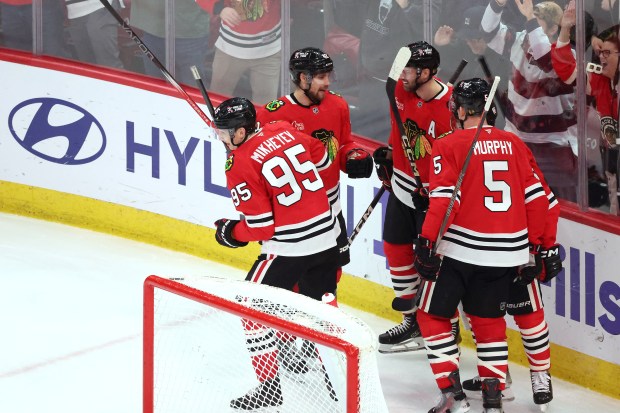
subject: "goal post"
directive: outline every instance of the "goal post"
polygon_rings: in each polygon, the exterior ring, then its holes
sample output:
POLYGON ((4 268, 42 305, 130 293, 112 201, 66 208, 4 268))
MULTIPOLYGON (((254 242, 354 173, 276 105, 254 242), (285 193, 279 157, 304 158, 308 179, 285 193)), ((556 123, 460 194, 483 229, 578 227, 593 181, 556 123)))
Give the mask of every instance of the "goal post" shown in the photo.
POLYGON ((286 290, 248 282, 210 277, 170 279, 152 275, 144 281, 143 346, 143 413, 156 413, 189 411, 216 412, 254 411, 355 413, 387 412, 376 365, 376 338, 374 332, 362 321, 337 308, 286 290), (277 377, 281 386, 281 398, 274 410, 232 408, 231 400, 244 395, 262 381, 257 378, 258 361, 266 358, 252 357, 248 344, 255 340, 243 329, 248 322, 264 327, 274 343, 277 377), (290 370, 290 354, 282 349, 282 342, 288 343, 308 367, 302 370, 290 370), (309 342, 313 352, 302 351, 309 342))

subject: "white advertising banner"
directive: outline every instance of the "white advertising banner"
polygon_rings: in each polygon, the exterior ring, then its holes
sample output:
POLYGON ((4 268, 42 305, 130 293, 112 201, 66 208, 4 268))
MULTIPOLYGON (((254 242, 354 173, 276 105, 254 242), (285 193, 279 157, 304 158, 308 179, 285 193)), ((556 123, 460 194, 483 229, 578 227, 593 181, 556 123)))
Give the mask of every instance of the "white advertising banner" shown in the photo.
POLYGON ((118 84, 52 70, 0 61, 0 70, 4 79, 0 86, 2 123, 0 128, 0 179, 83 196, 136 208, 204 225, 210 225, 224 213, 232 217, 237 216, 227 195, 224 172, 225 150, 212 131, 184 100, 118 84))
MULTIPOLYGON (((49 189, 131 207, 210 227, 218 217, 237 217, 225 185, 224 167, 225 151, 211 130, 184 100, 138 88, 78 75, 20 64, 0 61, 0 73, 4 74, 0 87, 0 180, 49 189)), ((563 219, 559 226, 559 240, 563 246, 564 272, 544 288, 547 316, 553 342, 610 362, 620 364, 620 295, 620 236, 563 219)), ((386 192, 352 246, 352 260, 344 271, 385 286, 392 287, 381 241, 383 216, 387 199, 386 192)), ((375 175, 369 179, 352 180, 343 175, 341 186, 342 207, 349 231, 357 224, 380 185, 375 175)))

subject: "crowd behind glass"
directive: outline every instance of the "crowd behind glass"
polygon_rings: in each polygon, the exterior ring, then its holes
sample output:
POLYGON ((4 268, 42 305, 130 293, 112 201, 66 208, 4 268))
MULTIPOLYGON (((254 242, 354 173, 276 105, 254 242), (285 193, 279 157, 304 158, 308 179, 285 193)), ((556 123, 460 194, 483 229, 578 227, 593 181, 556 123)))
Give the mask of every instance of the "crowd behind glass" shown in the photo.
MULTIPOLYGON (((560 198, 577 203, 582 210, 592 208, 617 216, 618 112, 618 0, 556 0, 557 8, 539 0, 506 0, 497 31, 485 32, 482 21, 486 11, 496 0, 295 0, 108 0, 180 83, 195 86, 190 70, 191 65, 199 67, 210 90, 227 95, 244 96, 261 105, 289 91, 287 63, 291 51, 308 46, 323 48, 335 61, 335 73, 331 89, 343 95, 350 104, 353 131, 380 142, 386 142, 389 134, 389 106, 385 92, 385 80, 398 49, 414 41, 426 39, 440 51, 441 63, 438 77, 447 82, 463 58, 469 62, 459 78, 502 76, 497 101, 500 112, 495 126, 503 127, 515 119, 516 99, 539 99, 543 109, 547 98, 563 96, 562 109, 554 116, 534 116, 532 129, 563 123, 567 128, 557 128, 551 142, 537 141, 536 134, 520 135, 528 144, 534 142, 534 153, 552 188, 560 198), (518 34, 530 32, 532 24, 541 25, 551 44, 555 43, 563 27, 569 32, 577 66, 575 73, 561 73, 565 68, 552 67, 550 58, 545 59, 551 73, 545 81, 546 96, 534 96, 517 89, 526 82, 528 66, 543 68, 543 62, 527 39, 522 42, 518 34), (612 106, 603 114, 600 94, 592 91, 603 83, 612 106), (571 30, 568 13, 577 13, 576 24, 571 30), (535 19, 524 7, 529 1, 534 5, 535 19), (593 73, 608 81, 595 82, 593 73), (577 75, 589 80, 580 83, 577 75)), ((99 0, 0 0, 0 46, 160 77, 161 73, 144 55, 99 0)))

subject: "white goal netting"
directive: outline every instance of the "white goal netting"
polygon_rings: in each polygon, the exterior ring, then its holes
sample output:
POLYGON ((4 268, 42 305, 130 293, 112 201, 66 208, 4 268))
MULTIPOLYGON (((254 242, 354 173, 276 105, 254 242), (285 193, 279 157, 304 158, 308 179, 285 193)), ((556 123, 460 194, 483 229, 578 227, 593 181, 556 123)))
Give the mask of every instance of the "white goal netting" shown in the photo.
POLYGON ((237 412, 250 411, 292 413, 368 412, 379 413, 387 411, 379 380, 376 361, 376 335, 364 322, 334 307, 289 291, 242 281, 205 277, 173 280, 152 276, 145 281, 144 330, 144 412, 170 413, 183 412, 237 412))

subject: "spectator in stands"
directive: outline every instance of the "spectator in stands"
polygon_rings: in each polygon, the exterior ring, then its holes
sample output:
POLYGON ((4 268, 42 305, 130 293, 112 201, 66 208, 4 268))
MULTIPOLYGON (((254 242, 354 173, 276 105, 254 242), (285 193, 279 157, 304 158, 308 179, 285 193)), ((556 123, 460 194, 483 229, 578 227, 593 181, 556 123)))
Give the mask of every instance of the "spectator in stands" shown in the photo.
MULTIPOLYGON (((610 210, 614 215, 618 214, 618 199, 617 195, 618 183, 617 175, 618 171, 618 157, 620 141, 618 130, 618 98, 616 90, 618 83, 619 73, 618 69, 620 49, 620 41, 618 35, 618 27, 617 25, 603 31, 596 36, 597 40, 593 41, 595 52, 598 56, 600 65, 588 64, 587 83, 586 92, 592 99, 600 120, 600 142, 599 146, 603 159, 603 168, 606 178, 609 192, 610 210)), ((576 23, 576 13, 574 0, 572 0, 567 7, 562 18, 560 34, 552 49, 552 63, 555 70, 563 81, 572 86, 576 80, 577 70, 575 57, 570 46, 571 38, 571 31, 576 23)))
MULTIPOLYGON (((487 38, 480 25, 486 6, 475 6, 467 9, 460 15, 461 21, 458 28, 447 25, 440 26, 434 34, 434 45, 439 51, 441 56, 447 56, 446 62, 442 58, 442 66, 441 77, 445 82, 452 76, 461 60, 464 59, 468 62, 458 79, 477 78, 487 78, 479 59, 484 58, 493 76, 500 76, 501 80, 499 90, 506 91, 511 67, 507 58, 492 51, 487 53, 487 38)), ((503 115, 496 120, 495 126, 503 128, 503 115)), ((486 80, 492 83, 492 79, 486 80)))
MULTIPOLYGON (((208 50, 208 38, 210 23, 210 17, 208 13, 197 5, 195 0, 174 0, 174 33, 169 34, 175 38, 174 47, 175 51, 174 58, 175 68, 167 68, 179 82, 193 85, 195 81, 191 73, 190 67, 195 65, 199 70, 205 66, 205 60, 208 50)), ((165 16, 166 8, 166 0, 132 0, 131 7, 131 22, 132 26, 143 31, 142 40, 162 63, 165 62, 166 52, 166 20, 165 16)), ((145 74, 156 77, 162 77, 160 70, 143 54, 144 68, 145 74)))
MULTIPOLYGON (((32 0, 0 0, 0 9, 2 33, 5 47, 28 51, 33 51, 33 19, 32 0)), ((61 57, 70 57, 66 47, 63 34, 63 28, 64 16, 62 5, 59 1, 48 1, 42 2, 42 17, 43 25, 42 29, 43 49, 44 54, 61 57)))
MULTIPOLYGON (((66 4, 68 21, 68 30, 77 57, 80 61, 95 64, 122 69, 123 65, 121 61, 118 43, 118 23, 99 0, 65 0, 66 4)), ((107 0, 117 10, 125 6, 118 0, 107 0)))
MULTIPOLYGON (((361 74, 359 96, 359 109, 351 112, 353 131, 386 143, 390 132, 390 120, 389 105, 385 90, 387 77, 397 52, 401 45, 408 44, 415 40, 424 38, 423 27, 423 0, 369 0, 366 5, 365 24, 361 34, 360 52, 361 74)), ((441 1, 432 1, 433 27, 438 22, 441 1)))
POLYGON ((251 96, 251 100, 257 104, 265 104, 278 95, 280 76, 281 54, 281 7, 280 0, 267 0, 251 2, 251 7, 241 0, 197 0, 200 5, 215 16, 219 16, 221 23, 218 37, 215 43, 216 48, 212 68, 211 90, 228 96, 239 95, 251 96), (245 73, 249 75, 250 91, 243 90, 235 91, 245 73))
POLYGON ((525 30, 516 32, 499 21, 508 0, 490 0, 481 23, 482 29, 491 36, 488 47, 498 53, 509 56, 514 71, 509 82, 507 97, 503 102, 506 121, 505 129, 516 134, 528 145, 554 193, 561 198, 576 202, 577 173, 576 138, 577 121, 574 109, 574 89, 560 80, 551 65, 551 44, 557 38, 562 12, 561 6, 551 1, 545 1, 534 6, 531 0, 514 0, 526 20, 525 30))

